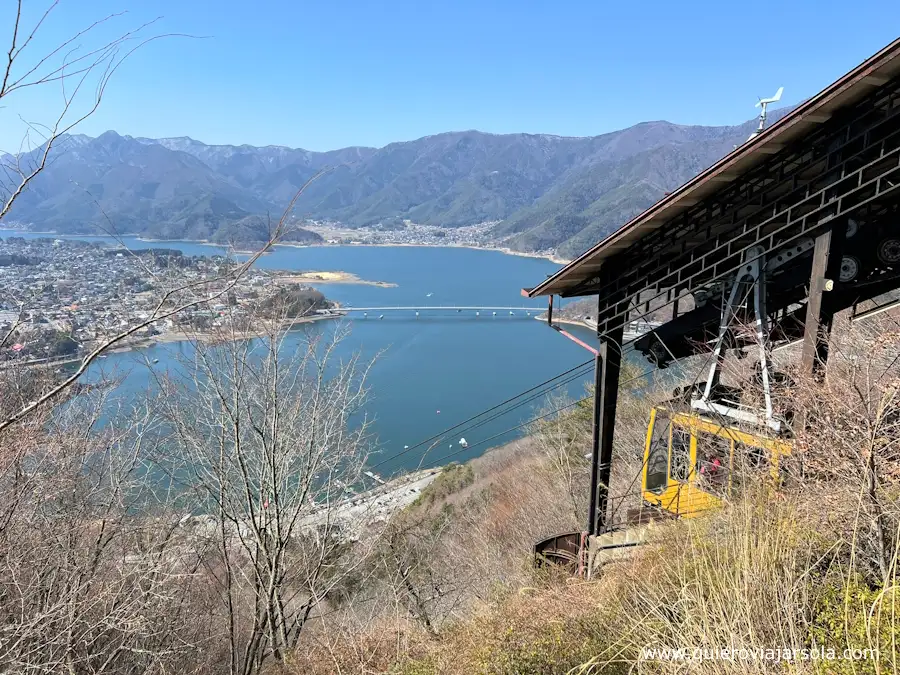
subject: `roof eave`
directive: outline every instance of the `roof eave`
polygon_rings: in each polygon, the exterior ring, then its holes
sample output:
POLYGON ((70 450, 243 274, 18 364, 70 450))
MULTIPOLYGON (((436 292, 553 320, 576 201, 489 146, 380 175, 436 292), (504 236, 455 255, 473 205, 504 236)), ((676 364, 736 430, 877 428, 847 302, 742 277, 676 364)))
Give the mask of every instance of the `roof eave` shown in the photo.
MULTIPOLYGON (((583 275, 569 284, 561 284, 564 280, 603 250, 613 247, 617 241, 631 234, 641 225, 652 224, 656 214, 668 208, 675 208, 694 190, 715 178, 732 180, 738 177, 727 175, 727 169, 757 153, 767 155, 782 148, 777 144, 766 147, 772 140, 792 128, 802 124, 818 125, 827 120, 831 114, 823 116, 816 113, 829 102, 845 94, 855 86, 867 84, 875 87, 885 83, 872 73, 884 67, 900 54, 900 37, 814 96, 806 100, 785 116, 753 138, 742 144, 705 170, 653 204, 643 212, 609 235, 552 275, 531 289, 522 289, 522 294, 529 298, 555 294, 572 287, 595 275, 602 267, 603 259, 594 263, 589 274, 583 275)), ((671 219, 670 215, 659 219, 660 224, 671 219)))

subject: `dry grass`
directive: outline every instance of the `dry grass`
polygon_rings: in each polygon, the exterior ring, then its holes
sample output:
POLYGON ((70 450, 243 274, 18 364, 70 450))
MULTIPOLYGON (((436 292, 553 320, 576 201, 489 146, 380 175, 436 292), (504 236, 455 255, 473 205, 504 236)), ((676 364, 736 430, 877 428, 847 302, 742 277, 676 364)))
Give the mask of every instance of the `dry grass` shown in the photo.
POLYGON ((769 487, 758 487, 743 500, 708 518, 657 525, 650 543, 627 559, 608 565, 596 580, 533 577, 517 590, 507 590, 476 606, 466 616, 445 624, 432 636, 403 621, 360 624, 339 636, 330 633, 331 644, 325 652, 320 644, 304 655, 303 667, 293 672, 391 672, 413 675, 428 673, 458 674, 631 673, 725 675, 773 673, 894 673, 898 638, 895 587, 872 585, 851 565, 853 542, 828 534, 827 523, 814 502, 798 497, 775 499, 769 487), (802 657, 816 646, 840 656, 844 649, 880 649, 878 659, 825 660, 802 657), (642 650, 686 648, 689 656, 704 655, 704 661, 661 660, 642 650), (710 658, 716 649, 747 650, 730 658, 710 658))
MULTIPOLYGON (((444 673, 451 675, 478 673, 488 674, 563 673, 576 668, 611 641, 609 616, 600 609, 606 590, 603 583, 593 582, 557 583, 542 588, 526 587, 501 599, 477 612, 471 619, 449 626, 439 639, 418 644, 418 651, 398 663, 395 672, 411 675, 430 673, 444 673)), ((608 672, 625 672, 625 666, 612 666, 608 672)))
MULTIPOLYGON (((600 667, 624 654, 641 666, 641 672, 667 673, 684 672, 684 662, 641 661, 642 648, 775 648, 800 649, 808 645, 816 588, 814 582, 828 566, 833 547, 810 527, 807 506, 790 500, 778 500, 762 488, 755 494, 712 517, 679 522, 658 528, 649 548, 611 573, 617 589, 612 599, 619 605, 620 637, 607 653, 600 653, 591 663, 600 667)), ((698 666, 691 672, 718 673, 771 673, 772 663, 712 661, 698 666)))
MULTIPOLYGON (((900 639, 897 574, 898 486, 892 451, 897 438, 895 339, 878 342, 862 341, 833 355, 834 366, 826 380, 796 382, 790 400, 800 417, 814 415, 818 424, 796 428, 796 454, 807 470, 789 477, 779 490, 769 482, 748 485, 741 499, 710 517, 656 525, 650 543, 625 560, 606 566, 601 577, 590 582, 536 577, 526 564, 532 541, 551 532, 577 528, 565 484, 537 442, 530 438, 474 462, 475 480, 450 498, 460 509, 449 531, 461 554, 447 561, 472 575, 474 602, 431 636, 397 627, 378 636, 394 650, 379 665, 398 673, 542 673, 617 672, 715 675, 785 673, 896 674, 900 639), (687 649, 684 655, 703 660, 663 660, 643 649, 687 649), (871 651, 856 660, 840 658, 846 649, 871 651), (732 650, 729 658, 710 658, 721 649, 732 650), (810 658, 816 648, 834 659, 810 658)), ((373 638, 365 631, 351 639, 358 653, 373 638)))

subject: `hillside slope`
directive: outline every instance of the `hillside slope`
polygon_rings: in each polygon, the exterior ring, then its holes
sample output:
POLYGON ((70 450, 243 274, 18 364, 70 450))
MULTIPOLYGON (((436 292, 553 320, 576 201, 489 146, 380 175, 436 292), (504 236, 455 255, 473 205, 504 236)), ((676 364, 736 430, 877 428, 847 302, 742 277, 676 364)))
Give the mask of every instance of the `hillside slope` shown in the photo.
POLYGON ((665 122, 649 122, 600 136, 584 138, 521 134, 500 135, 471 131, 445 133, 379 148, 351 147, 324 153, 281 147, 207 145, 186 137, 157 139, 134 138, 109 131, 98 137, 70 136, 61 140, 50 164, 16 205, 10 219, 39 229, 73 233, 110 229, 159 237, 221 240, 235 235, 259 237, 265 214, 280 213, 297 189, 322 169, 329 168, 300 198, 295 213, 300 218, 335 221, 353 227, 376 225, 403 228, 403 220, 448 228, 495 221, 494 239, 520 251, 557 249, 569 255, 579 252, 747 139, 754 122, 728 127, 683 126, 665 122))

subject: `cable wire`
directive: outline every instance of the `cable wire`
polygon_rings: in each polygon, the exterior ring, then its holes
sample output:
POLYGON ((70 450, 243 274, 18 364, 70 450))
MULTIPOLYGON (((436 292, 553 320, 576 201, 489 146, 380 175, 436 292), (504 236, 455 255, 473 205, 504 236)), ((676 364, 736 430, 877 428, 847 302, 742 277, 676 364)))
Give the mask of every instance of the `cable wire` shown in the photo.
MULTIPOLYGON (((587 374, 587 369, 583 372, 578 372, 593 364, 593 358, 511 397, 506 400, 476 414, 463 421, 388 457, 371 466, 372 470, 403 455, 407 454, 433 441, 445 438, 447 434, 507 405, 561 378, 571 376, 566 380, 551 387, 528 399, 528 402, 587 374)), ((525 404, 521 402, 515 406, 503 411, 490 419, 495 418, 525 404)), ((491 420, 485 420, 477 425, 485 423, 491 420)))
MULTIPOLYGON (((477 443, 468 445, 466 448, 446 454, 437 460, 435 464, 440 464, 451 457, 456 456, 500 437, 558 413, 582 403, 591 400, 594 396, 587 396, 553 410, 547 413, 534 417, 504 431, 482 440, 477 443)), ((643 373, 628 379, 624 382, 621 382, 619 386, 623 386, 641 378, 645 377, 656 370, 655 367, 643 373)))
MULTIPOLYGON (((570 383, 587 375, 595 359, 591 359, 535 386, 511 398, 438 433, 431 437, 381 460, 369 468, 373 470, 399 457, 409 453, 433 441, 438 442, 445 439, 450 432, 456 430, 463 434, 478 428, 507 414, 570 383), (529 397, 476 423, 465 426, 471 422, 516 400, 566 375, 570 376, 543 390, 533 394, 529 397)), ((428 452, 435 445, 431 445, 423 454, 419 462, 419 469, 424 462, 428 452)), ((646 373, 625 382, 625 384, 645 376, 654 370, 652 369, 646 373)), ((622 350, 623 357, 635 350, 622 350)))

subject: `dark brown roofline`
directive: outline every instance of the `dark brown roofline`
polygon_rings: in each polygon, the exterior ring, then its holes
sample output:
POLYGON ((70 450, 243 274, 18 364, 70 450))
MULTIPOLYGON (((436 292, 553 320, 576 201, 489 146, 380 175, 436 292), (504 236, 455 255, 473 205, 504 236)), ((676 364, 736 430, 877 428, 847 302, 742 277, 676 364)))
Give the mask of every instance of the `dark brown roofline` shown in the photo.
POLYGON ((717 178, 729 182, 769 157, 788 142, 797 140, 831 117, 834 111, 861 98, 875 87, 880 86, 900 73, 900 37, 792 111, 751 140, 743 144, 717 162, 671 193, 667 195, 534 288, 522 290, 522 295, 530 298, 561 293, 596 275, 605 259, 626 248, 647 234, 661 227, 673 217, 719 189, 722 183, 713 187, 710 182, 717 178))

